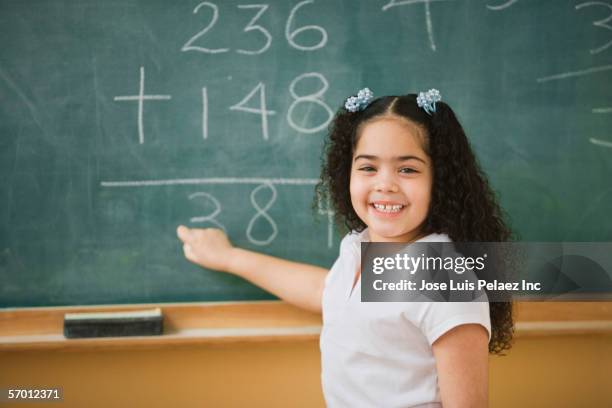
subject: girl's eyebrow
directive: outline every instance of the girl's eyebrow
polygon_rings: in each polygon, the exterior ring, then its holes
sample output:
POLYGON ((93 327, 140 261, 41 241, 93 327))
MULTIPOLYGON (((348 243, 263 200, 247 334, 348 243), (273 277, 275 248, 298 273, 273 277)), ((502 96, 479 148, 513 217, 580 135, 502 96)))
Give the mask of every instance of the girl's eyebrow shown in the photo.
MULTIPOLYGON (((420 161, 425 164, 427 163, 422 159, 416 156, 411 155, 407 155, 405 156, 397 156, 392 158, 393 161, 397 161, 399 162, 411 160, 415 160, 420 161)), ((379 159, 379 157, 374 155, 359 155, 355 157, 354 161, 356 161, 359 159, 364 159, 371 160, 375 161, 379 159)))

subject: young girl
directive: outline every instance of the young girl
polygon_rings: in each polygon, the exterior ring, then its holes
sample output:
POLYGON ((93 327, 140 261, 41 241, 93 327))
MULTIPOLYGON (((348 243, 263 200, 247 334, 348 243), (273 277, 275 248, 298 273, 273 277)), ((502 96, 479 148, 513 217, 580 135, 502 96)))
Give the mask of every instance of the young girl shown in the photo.
POLYGON ((341 240, 339 256, 330 271, 314 266, 284 260, 233 247, 220 229, 189 229, 180 225, 178 232, 187 259, 204 267, 237 274, 296 306, 323 313, 323 329, 320 339, 323 393, 329 407, 483 407, 488 403, 488 352, 499 353, 509 348, 512 337, 512 304, 479 302, 459 303, 427 302, 396 302, 360 303, 360 242, 497 242, 509 240, 510 235, 495 197, 478 165, 462 128, 451 108, 441 101, 438 91, 373 99, 367 88, 347 100, 334 119, 317 194, 329 193, 337 218, 350 232, 341 240))

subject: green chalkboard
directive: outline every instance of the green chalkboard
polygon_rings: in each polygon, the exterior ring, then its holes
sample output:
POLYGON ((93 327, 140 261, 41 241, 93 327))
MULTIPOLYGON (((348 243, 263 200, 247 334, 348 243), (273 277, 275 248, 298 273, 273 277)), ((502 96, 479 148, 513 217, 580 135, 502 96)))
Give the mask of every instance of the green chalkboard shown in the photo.
POLYGON ((368 85, 376 95, 406 93, 437 87, 461 118, 476 151, 520 237, 525 240, 607 241, 612 238, 612 33, 606 20, 612 13, 612 2, 500 0, 412 1, 332 1, 328 0, 247 2, 57 0, 39 1, 0 1, 0 307, 260 299, 273 297, 238 278, 194 267, 185 260, 174 231, 178 224, 223 227, 236 245, 300 261, 330 266, 337 254, 339 236, 324 202, 316 214, 311 208, 325 134, 332 115, 347 96, 368 85))

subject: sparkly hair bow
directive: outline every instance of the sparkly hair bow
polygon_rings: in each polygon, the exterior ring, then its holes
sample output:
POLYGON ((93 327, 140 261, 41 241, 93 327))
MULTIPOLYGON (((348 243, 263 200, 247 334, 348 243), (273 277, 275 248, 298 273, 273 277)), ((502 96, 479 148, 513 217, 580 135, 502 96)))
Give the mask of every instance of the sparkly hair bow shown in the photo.
POLYGON ((360 90, 356 96, 352 96, 346 99, 345 103, 345 107, 347 111, 351 112, 355 112, 364 110, 369 104, 373 99, 373 93, 369 88, 365 88, 360 90))
POLYGON ((426 92, 420 92, 417 98, 417 102, 418 106, 422 108, 430 115, 436 111, 436 107, 435 103, 441 100, 440 92, 436 89, 431 89, 426 92))

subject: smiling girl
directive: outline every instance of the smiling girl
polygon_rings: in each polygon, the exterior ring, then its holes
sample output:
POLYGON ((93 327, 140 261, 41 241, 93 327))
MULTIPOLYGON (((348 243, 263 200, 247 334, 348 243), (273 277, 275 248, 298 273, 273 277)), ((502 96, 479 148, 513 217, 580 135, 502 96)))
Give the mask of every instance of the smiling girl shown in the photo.
POLYGON ((330 270, 285 260, 234 247, 220 229, 190 229, 180 225, 178 232, 187 259, 206 268, 229 272, 241 276, 286 301, 323 315, 323 328, 320 340, 323 390, 327 406, 334 407, 483 407, 488 405, 488 352, 499 353, 510 347, 512 332, 511 303, 478 303, 410 302, 362 303, 360 299, 360 242, 505 242, 511 237, 495 197, 477 163, 464 132, 451 108, 440 100, 439 92, 432 90, 418 95, 388 96, 373 100, 368 88, 347 100, 335 117, 326 148, 326 157, 316 195, 329 194, 338 221, 351 231, 341 240, 339 257, 330 270))

